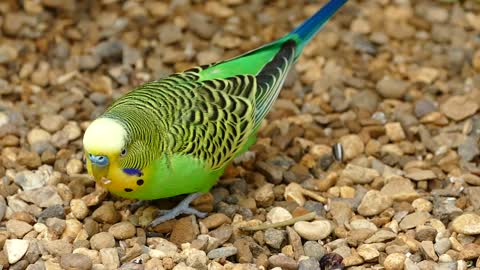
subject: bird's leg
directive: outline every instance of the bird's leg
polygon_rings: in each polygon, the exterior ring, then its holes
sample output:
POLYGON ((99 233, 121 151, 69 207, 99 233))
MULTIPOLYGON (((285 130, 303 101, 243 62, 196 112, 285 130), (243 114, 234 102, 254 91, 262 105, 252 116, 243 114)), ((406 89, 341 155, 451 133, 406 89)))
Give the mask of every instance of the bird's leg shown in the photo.
POLYGON ((207 216, 207 213, 201 212, 189 206, 191 202, 200 197, 204 193, 198 192, 197 193, 193 193, 189 195, 184 199, 175 207, 169 210, 157 210, 160 216, 153 220, 149 225, 149 227, 153 227, 158 225, 166 221, 173 219, 178 216, 182 214, 192 214, 200 218, 203 218, 207 216))
POLYGON ((139 200, 129 205, 128 208, 129 209, 131 213, 133 213, 141 207, 150 205, 152 202, 153 201, 145 200, 139 200))

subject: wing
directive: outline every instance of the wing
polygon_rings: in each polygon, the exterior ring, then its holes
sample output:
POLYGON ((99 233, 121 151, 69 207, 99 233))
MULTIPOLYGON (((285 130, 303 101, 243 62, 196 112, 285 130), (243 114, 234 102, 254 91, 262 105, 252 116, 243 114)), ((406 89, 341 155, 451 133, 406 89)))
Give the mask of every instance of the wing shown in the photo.
POLYGON ((172 125, 170 131, 175 143, 175 152, 193 156, 201 160, 206 161, 210 168, 214 170, 221 168, 236 156, 251 134, 255 125, 254 120, 255 110, 254 106, 256 86, 256 80, 254 76, 248 75, 241 75, 230 78, 224 79, 218 79, 194 83, 195 88, 176 89, 184 93, 176 98, 189 100, 177 101, 177 105, 186 104, 176 112, 175 121, 172 125))

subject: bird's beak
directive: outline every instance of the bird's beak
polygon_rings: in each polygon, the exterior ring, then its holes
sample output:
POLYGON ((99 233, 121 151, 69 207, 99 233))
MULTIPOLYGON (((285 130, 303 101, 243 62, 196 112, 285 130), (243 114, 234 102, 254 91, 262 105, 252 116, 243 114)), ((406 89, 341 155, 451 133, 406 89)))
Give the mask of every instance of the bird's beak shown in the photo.
POLYGON ((108 175, 109 165, 109 160, 107 156, 99 155, 88 154, 88 158, 90 162, 91 169, 91 173, 97 182, 103 181, 101 180, 108 175))
POLYGON ((103 180, 103 178, 107 176, 109 167, 108 165, 103 167, 92 163, 91 167, 93 176, 96 181, 96 182, 100 183, 101 180, 103 180))

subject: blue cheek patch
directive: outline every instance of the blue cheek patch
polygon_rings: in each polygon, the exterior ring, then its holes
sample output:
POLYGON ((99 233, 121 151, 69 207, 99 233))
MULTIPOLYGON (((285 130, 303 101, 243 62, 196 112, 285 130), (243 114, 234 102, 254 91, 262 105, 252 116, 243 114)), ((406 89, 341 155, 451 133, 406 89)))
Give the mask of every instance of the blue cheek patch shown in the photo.
POLYGON ((139 177, 143 175, 143 172, 141 170, 134 168, 125 168, 124 167, 123 172, 129 175, 135 176, 139 176, 139 177))

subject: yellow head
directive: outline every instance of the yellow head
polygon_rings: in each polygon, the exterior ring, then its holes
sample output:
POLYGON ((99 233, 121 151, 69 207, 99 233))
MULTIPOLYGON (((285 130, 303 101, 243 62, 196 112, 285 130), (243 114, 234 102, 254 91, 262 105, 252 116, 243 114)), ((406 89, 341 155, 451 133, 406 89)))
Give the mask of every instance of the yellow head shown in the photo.
POLYGON ((94 120, 87 129, 84 135, 83 142, 87 163, 87 169, 94 177, 98 181, 102 179, 102 177, 107 177, 109 170, 109 166, 116 163, 118 159, 126 155, 126 146, 127 132, 125 129, 117 120, 109 118, 99 118, 94 120))

